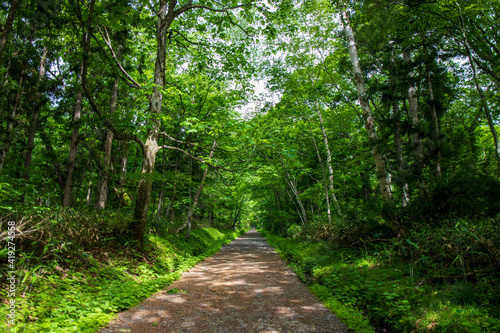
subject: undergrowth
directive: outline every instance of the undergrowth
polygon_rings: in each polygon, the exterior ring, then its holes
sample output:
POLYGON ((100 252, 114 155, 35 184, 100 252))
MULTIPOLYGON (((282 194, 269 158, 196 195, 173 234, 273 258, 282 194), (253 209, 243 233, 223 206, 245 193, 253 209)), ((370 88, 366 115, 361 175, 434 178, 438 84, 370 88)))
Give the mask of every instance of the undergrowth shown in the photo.
MULTIPOLYGON (((211 228, 199 228, 192 231, 191 236, 188 240, 182 235, 169 235, 165 237, 149 235, 143 249, 139 249, 120 236, 101 239, 88 230, 80 231, 87 246, 83 247, 67 241, 68 237, 57 237, 46 241, 40 246, 43 238, 35 236, 31 239, 33 244, 25 242, 23 251, 17 253, 16 324, 10 328, 5 326, 8 306, 6 300, 6 289, 3 285, 0 294, 0 332, 43 332, 93 332, 114 318, 116 313, 130 308, 180 277, 180 275, 200 261, 217 252, 222 245, 237 237, 239 233, 211 228)), ((63 228, 56 222, 44 232, 52 232, 58 236, 57 228, 63 228)), ((5 272, 1 272, 0 281, 5 285, 5 272)), ((71 226, 71 230, 79 230, 83 227, 78 228, 71 226)), ((61 223, 72 224, 71 219, 61 223)), ((80 242, 77 236, 74 243, 80 242)))
MULTIPOLYGON (((465 244, 460 255, 449 255, 448 260, 436 261, 437 256, 430 252, 440 248, 439 243, 424 251, 422 243, 428 238, 432 242, 437 243, 438 234, 426 235, 422 233, 404 241, 396 239, 386 242, 374 243, 364 242, 361 246, 345 247, 332 247, 330 243, 296 238, 284 238, 264 231, 265 236, 318 298, 334 311, 347 327, 356 332, 367 332, 372 330, 367 323, 366 317, 373 327, 396 332, 500 332, 500 292, 494 262, 480 262, 487 254, 472 256, 473 246, 465 244), (410 252, 408 259, 406 250, 410 252)), ((445 239, 442 247, 451 254, 455 246, 451 239, 445 239)), ((483 240, 477 236, 478 245, 483 240)), ((493 253, 488 256, 495 258, 493 253)))

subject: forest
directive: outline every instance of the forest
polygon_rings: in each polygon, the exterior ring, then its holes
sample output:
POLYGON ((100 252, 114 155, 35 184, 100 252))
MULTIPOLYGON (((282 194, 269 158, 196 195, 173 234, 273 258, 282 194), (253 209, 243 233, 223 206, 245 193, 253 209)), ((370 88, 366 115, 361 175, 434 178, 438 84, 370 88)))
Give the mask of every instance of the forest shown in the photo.
POLYGON ((368 0, 358 1, 336 0, 8 0, 0 3, 0 332, 95 332, 118 312, 130 308, 251 227, 256 226, 315 295, 354 332, 499 332, 500 324, 500 0, 368 0))

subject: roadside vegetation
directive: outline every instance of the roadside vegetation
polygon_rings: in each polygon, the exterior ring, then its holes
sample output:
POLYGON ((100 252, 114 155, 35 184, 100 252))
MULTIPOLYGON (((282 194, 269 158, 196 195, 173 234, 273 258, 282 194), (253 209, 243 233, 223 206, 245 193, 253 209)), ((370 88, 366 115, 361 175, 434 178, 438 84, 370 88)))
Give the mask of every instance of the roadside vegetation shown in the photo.
POLYGON ((438 230, 422 230, 404 239, 391 239, 375 242, 369 240, 361 240, 350 246, 342 246, 332 241, 320 241, 297 235, 283 237, 264 232, 270 243, 275 246, 282 257, 294 270, 300 279, 308 285, 312 292, 339 316, 349 328, 356 332, 368 332, 362 318, 366 318, 374 328, 387 329, 391 332, 498 332, 500 328, 500 288, 498 272, 499 239, 498 220, 485 220, 479 227, 471 227, 463 220, 451 221, 438 230))
MULTIPOLYGON (((17 293, 16 324, 8 330, 7 326, 2 324, 1 332, 94 332, 100 327, 109 322, 118 312, 128 309, 158 291, 166 288, 184 272, 200 261, 217 252, 221 246, 237 237, 242 231, 238 232, 201 226, 192 231, 190 237, 186 240, 185 233, 162 235, 149 234, 142 248, 128 239, 124 233, 126 218, 117 213, 67 212, 60 211, 56 213, 46 212, 41 220, 32 218, 26 226, 44 224, 17 244, 23 249, 17 253, 17 293)), ((0 305, 0 322, 7 323, 8 304, 3 301, 0 305)), ((0 297, 6 300, 6 288, 1 288, 0 297)), ((6 250, 1 250, 0 260, 6 261, 6 250)), ((1 275, 6 276, 6 265, 2 265, 1 275)))
POLYGON ((243 0, 155 1, 143 0, 16 0, 0 2, 0 283, 2 308, 12 301, 18 304, 19 325, 7 323, 20 332, 33 326, 40 330, 89 330, 168 283, 178 273, 215 249, 233 233, 254 223, 260 226, 304 279, 313 283, 312 290, 361 330, 369 324, 399 332, 434 330, 444 332, 498 332, 500 241, 500 5, 499 0, 346 1, 340 0, 243 0), (4 293, 13 285, 18 286, 16 296, 4 293))

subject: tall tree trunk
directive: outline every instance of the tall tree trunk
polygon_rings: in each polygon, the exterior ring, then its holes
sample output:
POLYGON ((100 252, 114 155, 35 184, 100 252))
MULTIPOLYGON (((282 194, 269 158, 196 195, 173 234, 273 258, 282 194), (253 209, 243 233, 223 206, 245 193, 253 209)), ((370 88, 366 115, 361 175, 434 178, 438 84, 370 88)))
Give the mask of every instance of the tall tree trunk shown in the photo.
MULTIPOLYGON (((290 188, 295 197, 295 199, 299 207, 300 211, 298 211, 302 221, 304 225, 308 225, 308 221, 306 211, 302 202, 299 195, 297 186, 296 181, 296 179, 291 177, 286 167, 283 159, 281 155, 279 153, 280 160, 286 176, 286 182, 287 184, 290 188)), ((293 203, 293 199, 290 194, 290 196, 292 200, 293 203)))
POLYGON ((120 173, 119 180, 118 189, 117 193, 119 197, 119 207, 121 208, 122 204, 124 204, 124 188, 126 180, 129 150, 129 143, 128 139, 123 141, 120 141, 119 145, 120 155, 121 155, 119 173, 120 173))
MULTIPOLYGON (((192 204, 189 208, 188 213, 186 217, 185 224, 187 227, 187 231, 186 238, 189 238, 190 236, 191 229, 191 225, 193 214, 198 204, 208 172, 208 167, 204 169, 202 179, 200 183, 194 198, 194 200, 192 204)), ((209 160, 213 157, 215 149, 217 145, 217 141, 214 141, 213 144, 211 151, 209 155, 209 160)))
POLYGON ((19 8, 21 4, 22 0, 12 0, 11 3, 6 21, 2 29, 2 34, 0 38, 0 63, 1 63, 3 55, 4 50, 11 32, 13 23, 16 16, 17 11, 19 8))
POLYGON ((320 166, 322 174, 324 191, 325 191, 325 195, 327 210, 327 214, 329 225, 333 224, 332 223, 331 210, 329 198, 328 188, 323 164, 319 150, 315 139, 313 134, 311 133, 312 140, 314 144, 317 153, 318 161, 320 162, 320 166))
POLYGON ((437 114, 436 106, 433 88, 432 82, 432 78, 430 70, 428 64, 426 64, 427 77, 428 81, 429 96, 430 100, 431 113, 433 128, 432 136, 438 150, 437 156, 436 167, 436 176, 440 177, 442 173, 441 166, 441 147, 439 133, 439 120, 437 114))
MULTIPOLYGON (((411 135, 413 148, 415 152, 416 159, 420 164, 424 158, 423 150, 420 138, 419 131, 419 115, 418 108, 417 89, 414 80, 415 75, 412 70, 408 75, 409 80, 408 97, 409 114, 412 125, 412 133, 411 135)), ((403 52, 403 58, 404 62, 408 65, 411 59, 408 52, 403 52)))
POLYGON ((163 200, 165 189, 166 182, 164 180, 161 184, 161 189, 159 194, 158 203, 157 207, 156 214, 155 218, 159 220, 160 218, 161 212, 163 205, 163 200))
POLYGON ((242 210, 243 206, 245 202, 245 197, 243 196, 241 200, 241 203, 238 199, 238 204, 233 221, 233 223, 231 227, 232 230, 236 230, 236 226, 239 219, 240 214, 242 210))
POLYGON ((26 154, 24 165, 24 177, 28 182, 29 178, 29 171, 31 164, 32 158, 32 154, 34 147, 34 141, 38 125, 38 119, 41 105, 40 104, 41 97, 40 84, 44 79, 46 71, 47 50, 47 46, 44 46, 40 62, 39 74, 39 78, 36 87, 36 96, 34 102, 34 108, 30 125, 28 135, 26 154))
POLYGON ((82 26, 82 61, 77 86, 78 91, 76 101, 73 117, 73 121, 72 132, 66 177, 63 198, 63 207, 68 207, 71 203, 71 197, 73 185, 73 175, 75 170, 76 164, 79 137, 79 133, 82 109, 83 92, 82 89, 82 78, 87 74, 88 61, 92 31, 93 9, 94 11, 95 0, 91 0, 89 4, 89 13, 87 19, 82 26))
MULTIPOLYGON (((159 131, 159 120, 155 118, 152 122, 152 128, 148 131, 148 135, 144 145, 143 158, 142 178, 139 183, 138 190, 131 228, 133 238, 142 245, 147 219, 152 186, 152 183, 148 176, 154 171, 156 154, 161 149, 158 145, 159 131)), ((160 0, 159 5, 158 20, 156 26, 156 39, 157 45, 154 78, 154 84, 153 93, 150 99, 150 114, 154 115, 160 113, 163 99, 163 89, 165 85, 165 77, 167 32, 170 25, 174 19, 174 8, 177 1, 173 0, 169 2, 166 0, 160 0)))
MULTIPOLYGON (((162 181, 161 185, 161 189, 159 195, 157 208, 156 213, 156 219, 160 220, 161 213, 163 205, 163 200, 165 192, 166 181, 162 181)), ((166 152, 164 148, 163 152, 162 157, 163 164, 162 162, 162 175, 165 175, 165 165, 167 160, 166 157, 166 152)), ((164 146, 166 142, 166 138, 164 138, 164 146)), ((168 211, 167 214, 168 216, 168 211)))
MULTIPOLYGON (((104 163, 103 168, 102 177, 99 188, 98 199, 96 202, 96 209, 104 209, 107 201, 108 189, 108 185, 110 174, 111 154, 113 138, 113 132, 108 129, 106 135, 104 151, 104 163)), ((119 79, 118 77, 114 79, 113 86, 111 101, 110 109, 109 113, 112 114, 115 112, 116 108, 118 92, 118 87, 119 79)))
MULTIPOLYGON (((402 150, 401 126, 400 115, 399 102, 395 99, 393 102, 393 113, 396 120, 396 129, 394 135, 395 146, 396 152, 396 158, 398 165, 398 171, 400 178, 404 171, 404 160, 402 150)), ((402 201, 402 206, 405 207, 407 206, 410 200, 408 183, 403 179, 399 182, 401 183, 402 201)))
MULTIPOLYGON (((73 176, 76 165, 77 153, 78 149, 79 137, 79 133, 81 117, 82 107, 82 102, 83 94, 81 88, 80 90, 81 79, 79 79, 77 85, 78 83, 78 91, 74 110, 71 140, 68 161, 64 190, 63 197, 63 207, 67 207, 71 205, 71 198, 73 183, 73 176)), ((83 70, 83 64, 82 64, 79 75, 81 77, 83 70)))
POLYGON ((386 167, 384 157, 380 151, 378 144, 378 137, 371 110, 359 61, 355 40, 352 28, 350 25, 348 13, 342 8, 342 20, 344 24, 344 29, 348 45, 349 54, 353 68, 354 83, 357 89, 359 102, 361 107, 365 128, 368 133, 369 142, 371 146, 376 168, 376 171, 382 196, 387 202, 393 202, 393 198, 388 180, 386 167))
POLYGON ((332 160, 327 134, 325 129, 321 111, 317 103, 317 111, 319 118, 325 147, 327 155, 326 163, 327 165, 329 177, 329 192, 331 193, 332 199, 337 209, 339 216, 343 216, 341 211, 340 206, 334 192, 334 180, 333 169, 331 160, 332 160))
POLYGON ((285 189, 286 192, 289 196, 291 200, 296 206, 296 209, 300 219, 301 219, 302 223, 304 226, 308 225, 308 221, 306 211, 302 202, 299 197, 296 186, 295 185, 292 181, 286 181, 287 184, 290 188, 295 197, 295 201, 293 196, 285 189), (296 200, 297 204, 295 204, 296 200))
POLYGON ((91 155, 89 155, 89 159, 88 163, 89 167, 89 178, 87 190, 86 201, 86 205, 89 206, 91 205, 92 193, 92 175, 91 160, 91 155))
POLYGON ((12 136, 14 128, 15 122, 16 113, 19 106, 21 97, 23 90, 24 75, 26 67, 26 64, 24 64, 21 73, 20 78, 18 82, 18 90, 15 96, 14 104, 10 114, 8 118, 7 123, 6 133, 4 137, 4 142, 2 146, 2 150, 0 156, 0 174, 5 162, 6 156, 10 148, 12 141, 12 136))

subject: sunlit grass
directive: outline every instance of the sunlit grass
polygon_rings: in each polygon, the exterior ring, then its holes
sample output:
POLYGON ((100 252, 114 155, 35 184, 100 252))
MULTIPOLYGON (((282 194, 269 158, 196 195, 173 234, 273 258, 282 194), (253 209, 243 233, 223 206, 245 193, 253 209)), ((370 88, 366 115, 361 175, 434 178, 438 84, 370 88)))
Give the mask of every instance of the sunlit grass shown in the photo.
MULTIPOLYGON (((146 253, 130 251, 127 256, 117 248, 97 260, 90 257, 86 267, 72 266, 69 259, 65 269, 60 268, 58 263, 45 263, 43 274, 34 275, 26 281, 24 285, 32 285, 25 295, 17 298, 17 324, 8 331, 12 333, 25 332, 94 332, 113 318, 116 313, 127 309, 179 278, 182 272, 219 250, 221 245, 236 237, 236 232, 224 233, 212 228, 194 229, 189 240, 174 235, 167 239, 150 236, 146 253), (144 256, 149 257, 145 261, 144 256)), ((0 322, 6 322, 6 304, 0 303, 0 322)), ((4 297, 4 291, 0 291, 0 297, 4 297)))
POLYGON ((307 283, 316 283, 322 288, 314 286, 316 295, 324 301, 336 305, 331 307, 335 311, 342 311, 342 303, 344 307, 361 310, 361 312, 343 312, 342 319, 354 325, 351 329, 355 331, 357 323, 362 322, 357 319, 355 313, 363 313, 375 327, 388 328, 394 332, 500 332, 499 312, 500 296, 496 296, 500 291, 497 285, 486 280, 481 285, 456 281, 440 284, 434 280, 430 284, 427 273, 428 262, 409 262, 405 260, 397 260, 379 247, 375 249, 369 247, 364 249, 342 248, 326 252, 315 242, 308 247, 308 243, 300 240, 283 238, 274 235, 266 234, 271 244, 277 248, 283 258, 292 263, 299 277, 307 283))

